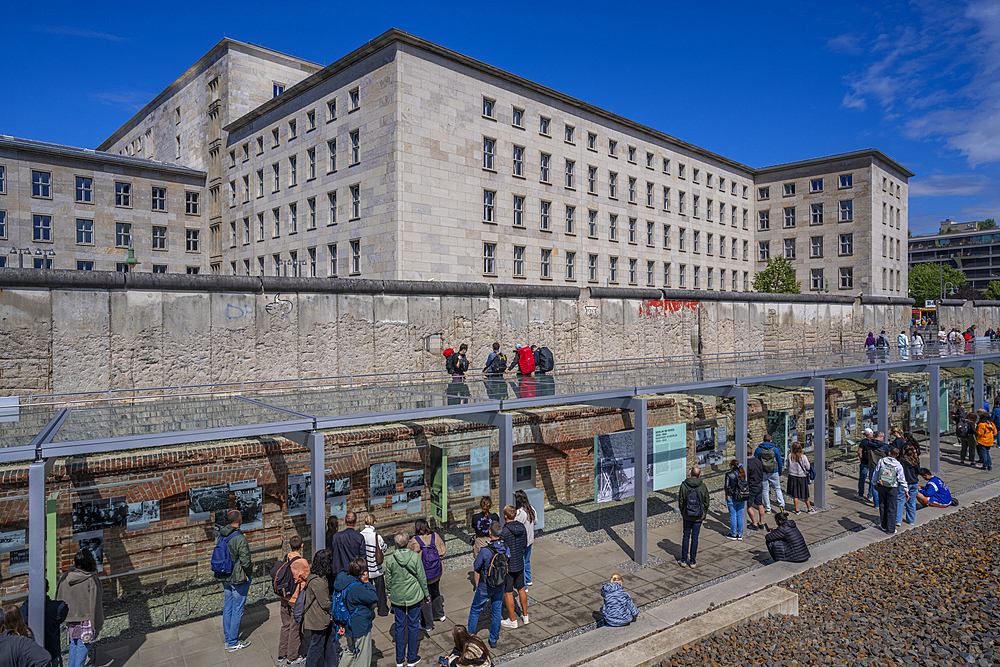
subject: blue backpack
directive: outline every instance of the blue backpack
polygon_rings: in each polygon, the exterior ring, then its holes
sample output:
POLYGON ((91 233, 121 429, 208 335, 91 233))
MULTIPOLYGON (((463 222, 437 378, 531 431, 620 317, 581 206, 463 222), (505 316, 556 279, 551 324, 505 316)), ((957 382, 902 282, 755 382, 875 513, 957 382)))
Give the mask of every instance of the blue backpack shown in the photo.
POLYGON ((241 533, 237 530, 224 538, 220 537, 215 546, 212 554, 211 563, 211 571, 217 574, 227 576, 232 574, 234 566, 233 560, 228 546, 229 541, 236 535, 241 533))
POLYGON ((358 610, 359 606, 355 607, 354 611, 349 611, 347 604, 347 595, 349 591, 358 581, 353 581, 344 590, 335 592, 332 599, 331 614, 332 620, 342 626, 351 629, 351 620, 353 616, 358 610))

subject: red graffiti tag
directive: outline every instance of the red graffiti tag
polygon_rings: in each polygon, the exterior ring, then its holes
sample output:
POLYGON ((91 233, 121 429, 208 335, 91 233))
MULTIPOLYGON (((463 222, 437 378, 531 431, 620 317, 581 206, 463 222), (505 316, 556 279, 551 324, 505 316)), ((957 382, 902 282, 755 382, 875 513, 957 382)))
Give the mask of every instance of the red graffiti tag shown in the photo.
POLYGON ((696 313, 701 302, 688 300, 644 300, 640 306, 640 315, 650 317, 659 317, 669 312, 673 314, 679 313, 683 310, 688 310, 696 313))

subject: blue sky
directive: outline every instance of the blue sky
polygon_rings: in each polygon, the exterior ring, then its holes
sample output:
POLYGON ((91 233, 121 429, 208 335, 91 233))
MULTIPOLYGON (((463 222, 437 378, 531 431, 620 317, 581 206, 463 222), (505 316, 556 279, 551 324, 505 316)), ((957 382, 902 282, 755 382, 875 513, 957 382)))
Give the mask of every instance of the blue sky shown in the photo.
POLYGON ((727 3, 525 3, 523 12, 495 3, 239 3, 219 6, 213 3, 8 3, 0 30, 7 55, 5 94, 0 99, 0 133, 93 148, 225 36, 327 64, 393 26, 554 88, 749 165, 761 166, 875 146, 918 174, 910 182, 910 228, 916 233, 932 232, 945 217, 961 221, 1000 216, 1000 0, 957 3, 918 1, 907 3, 727 3))

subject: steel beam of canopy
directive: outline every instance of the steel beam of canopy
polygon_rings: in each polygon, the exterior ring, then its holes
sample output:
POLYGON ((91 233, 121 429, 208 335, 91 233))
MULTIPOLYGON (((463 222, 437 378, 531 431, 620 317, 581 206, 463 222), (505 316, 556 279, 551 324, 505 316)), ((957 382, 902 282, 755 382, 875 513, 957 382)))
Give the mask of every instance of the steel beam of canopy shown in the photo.
MULTIPOLYGON (((434 418, 446 418, 465 419, 464 415, 500 409, 500 401, 477 401, 473 399, 469 403, 462 405, 447 405, 417 408, 383 412, 374 412, 341 416, 317 417, 315 424, 317 429, 326 429, 350 426, 434 418)), ((458 396, 449 396, 457 400, 458 396)), ((466 401, 469 397, 463 397, 466 401)))
POLYGON ((814 434, 813 467, 816 472, 816 477, 813 487, 815 504, 822 508, 826 508, 826 476, 825 457, 827 446, 828 427, 826 413, 825 378, 814 378, 810 383, 813 389, 814 409, 814 434))
POLYGON ((974 370, 974 402, 975 410, 983 409, 984 393, 984 363, 982 360, 973 362, 972 366, 974 370))
MULTIPOLYGON (((477 423, 498 428, 499 432, 499 503, 501 508, 506 505, 512 505, 514 500, 513 439, 513 414, 497 411, 491 412, 469 412, 452 415, 455 419, 477 423)), ((476 406, 481 408, 485 406, 476 406)))
POLYGON ((313 431, 303 431, 283 434, 288 439, 308 448, 310 452, 310 481, 311 497, 307 502, 312 503, 312 520, 311 533, 313 541, 312 547, 314 552, 325 547, 326 508, 325 499, 325 438, 323 434, 313 431))
POLYGON ((889 390, 888 371, 880 371, 876 374, 877 384, 878 430, 884 434, 885 442, 890 442, 888 425, 889 421, 888 388, 889 390))
POLYGON ((928 386, 928 412, 929 448, 929 468, 936 476, 940 471, 940 366, 933 365, 928 368, 929 381, 928 386))

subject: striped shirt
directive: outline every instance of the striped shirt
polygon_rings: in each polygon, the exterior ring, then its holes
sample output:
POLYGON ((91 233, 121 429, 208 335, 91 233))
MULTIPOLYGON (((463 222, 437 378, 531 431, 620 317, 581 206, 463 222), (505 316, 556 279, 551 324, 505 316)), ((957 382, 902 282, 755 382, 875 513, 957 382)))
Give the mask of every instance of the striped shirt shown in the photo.
POLYGON ((365 538, 366 550, 366 559, 370 578, 380 577, 384 575, 383 567, 376 562, 376 548, 380 549, 384 555, 388 548, 384 541, 375 531, 374 526, 366 526, 360 533, 365 538))

